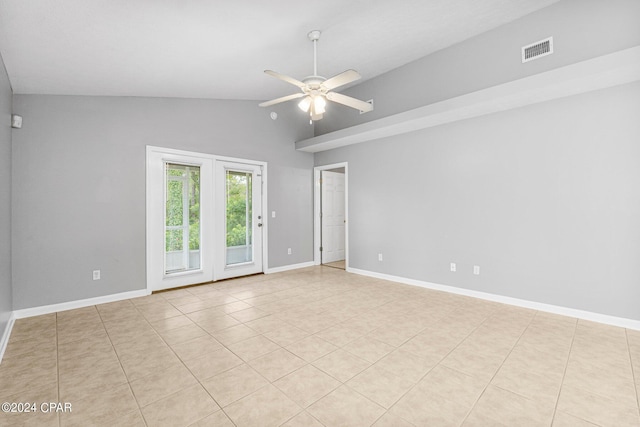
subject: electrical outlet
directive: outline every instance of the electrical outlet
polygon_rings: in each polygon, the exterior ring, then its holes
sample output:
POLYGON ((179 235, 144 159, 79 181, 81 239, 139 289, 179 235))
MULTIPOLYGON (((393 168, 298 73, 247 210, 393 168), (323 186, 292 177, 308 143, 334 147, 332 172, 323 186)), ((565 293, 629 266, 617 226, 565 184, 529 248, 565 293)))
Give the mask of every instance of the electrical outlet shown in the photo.
POLYGON ((292 253, 292 249, 290 248, 288 248, 288 255, 291 255, 292 253))
POLYGON ((383 261, 383 257, 382 253, 379 253, 378 256, 378 261, 383 261))
POLYGON ((473 270, 473 274, 475 275, 479 275, 480 273, 480 267, 476 265, 474 265, 473 270))
POLYGON ((452 272, 456 272, 456 263, 450 263, 450 271, 452 272))
POLYGON ((101 274, 100 270, 94 270, 93 273, 93 280, 100 280, 101 276, 99 275, 101 274))

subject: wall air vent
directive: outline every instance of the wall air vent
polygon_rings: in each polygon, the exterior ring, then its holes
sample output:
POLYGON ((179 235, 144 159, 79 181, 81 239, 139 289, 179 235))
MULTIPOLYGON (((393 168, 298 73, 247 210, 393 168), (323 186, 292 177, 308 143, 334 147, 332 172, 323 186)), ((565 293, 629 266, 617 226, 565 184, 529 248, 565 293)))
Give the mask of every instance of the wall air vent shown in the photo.
POLYGON ((522 47, 522 63, 524 63, 553 53, 553 37, 548 38, 522 47))

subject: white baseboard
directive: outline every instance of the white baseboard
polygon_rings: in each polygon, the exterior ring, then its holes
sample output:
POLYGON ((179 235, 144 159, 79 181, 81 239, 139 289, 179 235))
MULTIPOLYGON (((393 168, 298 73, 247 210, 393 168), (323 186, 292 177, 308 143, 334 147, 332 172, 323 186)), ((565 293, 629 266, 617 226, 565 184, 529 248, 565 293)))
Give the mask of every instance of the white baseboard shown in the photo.
POLYGON ((11 312, 8 322, 0 338, 0 363, 1 363, 8 344, 11 332, 15 321, 15 317, 14 312, 11 312))
POLYGON ((640 321, 631 319, 623 318, 591 312, 565 307, 552 305, 494 294, 460 288, 396 276, 364 270, 352 268, 348 268, 347 271, 352 273, 396 282, 450 293, 473 297, 486 300, 556 314, 610 325, 635 330, 640 330, 640 321))
POLYGON ((30 308, 16 310, 14 311, 15 319, 19 319, 74 309, 123 300, 139 297, 146 296, 150 294, 146 288, 141 290, 131 291, 91 298, 55 304, 30 308))
POLYGON ((266 269, 265 274, 270 274, 277 273, 303 268, 311 267, 315 265, 313 261, 308 262, 289 265, 279 267, 271 268, 266 269))

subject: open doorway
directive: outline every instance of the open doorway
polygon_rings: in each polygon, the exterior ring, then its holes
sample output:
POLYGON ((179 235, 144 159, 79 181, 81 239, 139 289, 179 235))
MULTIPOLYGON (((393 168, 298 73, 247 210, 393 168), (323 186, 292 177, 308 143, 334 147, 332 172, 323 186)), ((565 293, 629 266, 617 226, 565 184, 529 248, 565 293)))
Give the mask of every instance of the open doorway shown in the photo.
POLYGON ((347 244, 347 163, 315 167, 316 190, 315 195, 315 205, 316 216, 315 220, 316 248, 315 263, 334 268, 346 270, 348 266, 347 258, 348 254, 347 244))

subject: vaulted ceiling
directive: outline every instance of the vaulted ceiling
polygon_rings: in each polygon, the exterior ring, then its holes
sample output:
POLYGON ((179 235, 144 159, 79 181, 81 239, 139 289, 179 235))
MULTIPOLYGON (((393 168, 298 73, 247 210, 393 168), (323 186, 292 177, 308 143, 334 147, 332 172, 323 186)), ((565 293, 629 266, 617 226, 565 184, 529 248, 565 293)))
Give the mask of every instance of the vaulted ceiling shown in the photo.
POLYGON ((349 68, 357 69, 366 80, 436 51, 487 31, 557 2, 553 0, 328 0, 321 1, 279 0, 268 2, 261 0, 3 0, 0 4, 0 49, 14 92, 20 94, 137 96, 263 100, 289 94, 291 87, 263 74, 265 68, 300 78, 312 74, 313 47, 306 36, 310 30, 319 29, 323 33, 318 45, 319 74, 329 77, 349 68))

